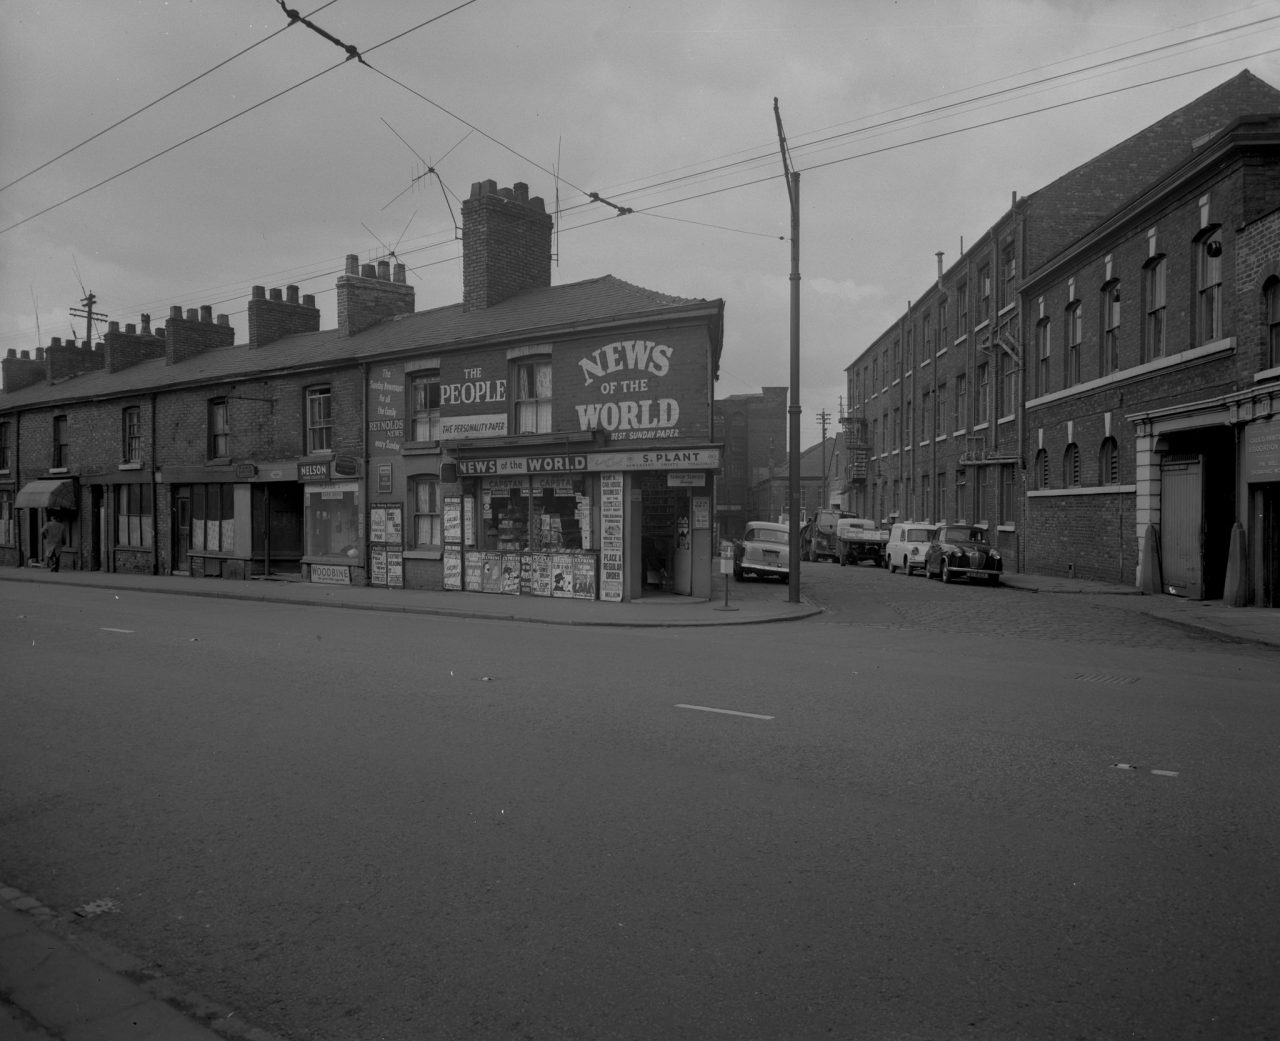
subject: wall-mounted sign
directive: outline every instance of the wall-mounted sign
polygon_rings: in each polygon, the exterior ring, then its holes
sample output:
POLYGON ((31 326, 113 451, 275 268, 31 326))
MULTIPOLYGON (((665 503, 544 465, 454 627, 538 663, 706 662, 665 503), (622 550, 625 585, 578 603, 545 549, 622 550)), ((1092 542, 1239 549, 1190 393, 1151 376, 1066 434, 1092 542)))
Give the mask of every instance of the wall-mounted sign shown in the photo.
POLYGON ((447 417, 442 417, 440 421, 440 439, 445 441, 462 440, 487 437, 506 436, 508 428, 508 416, 504 413, 447 417))
POLYGON ((469 476, 564 473, 585 471, 589 469, 588 456, 584 454, 572 455, 560 455, 501 457, 461 460, 457 463, 459 476, 469 476))
POLYGON ((342 565, 312 564, 310 568, 310 579, 312 583, 327 584, 350 584, 350 568, 342 565))
POLYGON ((668 472, 667 477, 667 487, 706 487, 706 472, 668 472))
POLYGON ((588 469, 593 471, 614 470, 662 470, 717 469, 721 465, 720 448, 694 448, 682 449, 596 453, 588 457, 588 469))
POLYGON ((586 387, 594 391, 592 399, 574 406, 580 431, 603 430, 620 439, 679 437, 680 401, 665 389, 664 378, 671 373, 674 348, 669 345, 646 340, 624 340, 607 344, 579 357, 576 361, 586 387))
POLYGON ((405 378, 402 365, 374 367, 370 370, 368 388, 368 436, 370 449, 374 454, 398 453, 405 436, 405 378))
POLYGON ((348 455, 338 455, 331 462, 331 473, 334 478, 357 478, 360 473, 360 461, 355 457, 348 455))
POLYGON ((257 467, 251 463, 240 463, 235 465, 235 475, 238 480, 249 480, 257 475, 257 467))
POLYGON ((1247 425, 1244 429, 1244 474, 1247 482, 1268 482, 1280 480, 1280 423, 1273 418, 1266 421, 1256 421, 1247 425))
POLYGON ((300 481, 330 481, 330 465, 329 460, 318 462, 298 462, 298 477, 300 481))

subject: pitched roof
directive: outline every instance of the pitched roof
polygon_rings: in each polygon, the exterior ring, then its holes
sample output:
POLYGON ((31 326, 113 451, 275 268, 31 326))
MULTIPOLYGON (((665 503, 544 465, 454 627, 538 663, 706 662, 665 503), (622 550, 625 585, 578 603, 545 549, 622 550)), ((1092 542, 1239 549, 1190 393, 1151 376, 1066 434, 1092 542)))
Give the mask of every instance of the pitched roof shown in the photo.
POLYGON ((391 318, 349 337, 334 329, 288 336, 256 349, 245 344, 211 349, 171 366, 162 359, 148 360, 114 373, 91 371, 51 384, 44 382, 0 395, 0 410, 69 400, 124 395, 182 385, 220 382, 287 370, 330 368, 362 359, 416 352, 431 352, 505 339, 536 339, 624 322, 642 323, 705 314, 713 318, 713 371, 718 371, 722 342, 720 326, 724 301, 678 297, 639 287, 608 274, 580 282, 529 290, 486 309, 466 311, 460 303, 391 318))
POLYGON ((1135 134, 1070 171, 1025 198, 1028 231, 1026 272, 1033 271, 1153 183, 1192 155, 1198 142, 1244 115, 1280 112, 1280 91, 1245 70, 1135 134))

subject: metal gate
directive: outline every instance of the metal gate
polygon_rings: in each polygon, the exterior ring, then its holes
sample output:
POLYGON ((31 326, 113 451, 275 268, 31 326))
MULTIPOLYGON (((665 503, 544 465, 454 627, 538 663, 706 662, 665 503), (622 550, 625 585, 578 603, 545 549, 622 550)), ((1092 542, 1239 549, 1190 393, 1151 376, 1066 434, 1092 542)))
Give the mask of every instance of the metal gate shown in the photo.
POLYGON ((1161 465, 1161 551, 1164 591, 1199 600, 1203 598, 1203 578, 1204 506, 1203 473, 1204 457, 1200 455, 1178 455, 1162 458, 1161 465))

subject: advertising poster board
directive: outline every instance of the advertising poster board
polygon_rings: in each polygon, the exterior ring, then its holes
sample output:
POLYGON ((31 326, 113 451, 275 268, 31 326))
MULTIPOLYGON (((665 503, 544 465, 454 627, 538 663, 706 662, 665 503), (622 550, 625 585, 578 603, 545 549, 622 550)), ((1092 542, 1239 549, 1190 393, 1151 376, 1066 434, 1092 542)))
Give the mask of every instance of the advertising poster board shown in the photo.
POLYGON ((601 474, 601 549, 599 587, 601 600, 620 603, 623 593, 623 475, 619 472, 606 472, 601 474))
POLYGON ((454 547, 446 547, 443 554, 443 587, 448 590, 462 590, 462 556, 460 548, 454 547))
POLYGON ((594 554, 586 553, 575 554, 574 566, 573 594, 575 598, 590 599, 595 599, 597 586, 596 567, 596 559, 594 554))
POLYGON ((485 553, 467 553, 463 559, 463 569, 464 573, 463 588, 469 591, 480 591, 483 587, 482 578, 485 553))
POLYGON ((460 496, 445 496, 443 504, 443 536, 446 544, 460 544, 462 540, 462 501, 460 496))

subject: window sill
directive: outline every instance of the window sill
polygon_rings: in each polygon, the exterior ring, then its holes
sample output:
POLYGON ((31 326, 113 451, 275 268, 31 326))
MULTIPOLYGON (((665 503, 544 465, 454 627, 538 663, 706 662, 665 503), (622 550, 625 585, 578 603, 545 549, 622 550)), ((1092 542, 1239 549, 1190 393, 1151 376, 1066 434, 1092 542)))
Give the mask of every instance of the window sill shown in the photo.
POLYGON ((1253 378, 1255 383, 1280 379, 1280 366, 1264 370, 1255 374, 1253 378))
POLYGON ((997 526, 997 532, 1008 533, 1016 532, 1016 525, 1009 523, 1002 523, 997 526))
POLYGON ((403 455, 439 455, 443 451, 440 441, 407 441, 402 443, 401 450, 403 455))
POLYGON ((143 465, 139 460, 134 462, 124 462, 118 465, 117 469, 121 471, 135 471, 143 469, 143 465))
POLYGON ((1016 300, 1006 305, 998 311, 997 317, 1002 317, 1014 310, 1017 306, 1016 300))
POLYGON ((1016 418, 1016 414, 1012 414, 1000 417, 997 421, 999 425, 1004 425, 1013 422, 1016 418))
POLYGON ((51 467, 48 471, 48 473, 53 474, 65 474, 69 472, 69 469, 66 467, 51 467))
POLYGON ((443 559, 443 548, 437 548, 435 549, 427 548, 425 549, 407 549, 403 551, 403 559, 410 560, 428 560, 437 561, 443 559))
POLYGON ((206 460, 206 465, 213 466, 230 466, 231 462, 230 457, 214 457, 206 460))

